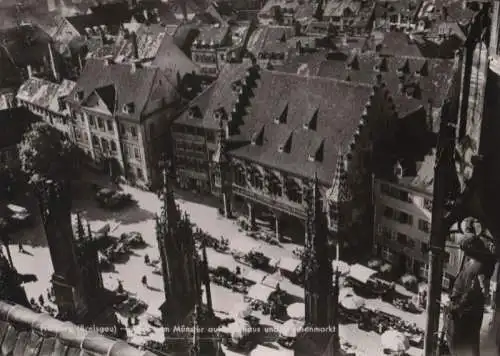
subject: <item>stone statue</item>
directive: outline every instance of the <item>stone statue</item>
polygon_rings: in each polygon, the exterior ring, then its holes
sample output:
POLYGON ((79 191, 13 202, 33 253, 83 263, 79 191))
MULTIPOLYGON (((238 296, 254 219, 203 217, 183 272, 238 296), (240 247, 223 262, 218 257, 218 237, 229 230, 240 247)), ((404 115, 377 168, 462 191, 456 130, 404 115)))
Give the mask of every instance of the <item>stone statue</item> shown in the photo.
POLYGON ((490 244, 482 237, 475 234, 470 234, 461 241, 460 246, 464 253, 467 259, 457 277, 450 296, 450 303, 446 317, 446 336, 450 352, 452 356, 478 356, 480 343, 480 331, 483 318, 485 299, 488 293, 489 281, 493 273, 496 260, 490 244))
POLYGON ((10 301, 11 302, 22 305, 28 308, 31 307, 22 284, 29 282, 33 282, 37 280, 36 276, 32 275, 23 275, 18 273, 10 264, 5 256, 0 251, 0 300, 10 301))

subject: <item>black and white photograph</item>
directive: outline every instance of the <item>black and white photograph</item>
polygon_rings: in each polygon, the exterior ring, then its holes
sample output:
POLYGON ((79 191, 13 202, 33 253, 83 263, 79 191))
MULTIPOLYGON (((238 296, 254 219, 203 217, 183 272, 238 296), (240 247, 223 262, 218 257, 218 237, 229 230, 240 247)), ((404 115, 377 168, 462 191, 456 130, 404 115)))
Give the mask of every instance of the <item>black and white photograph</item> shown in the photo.
POLYGON ((0 0, 0 356, 500 356, 500 186, 500 0, 0 0))

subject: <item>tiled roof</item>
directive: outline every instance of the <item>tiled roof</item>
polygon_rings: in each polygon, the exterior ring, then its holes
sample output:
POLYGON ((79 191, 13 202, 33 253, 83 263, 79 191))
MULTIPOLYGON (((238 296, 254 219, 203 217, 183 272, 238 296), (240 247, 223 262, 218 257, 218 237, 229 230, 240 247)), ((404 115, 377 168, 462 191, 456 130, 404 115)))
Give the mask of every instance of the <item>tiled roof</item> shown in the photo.
POLYGON ((65 79, 61 84, 54 83, 40 78, 32 77, 23 83, 19 89, 17 95, 18 99, 55 112, 62 112, 59 102, 59 98, 65 98, 73 89, 76 84, 75 82, 65 79))
POLYGON ((427 106, 428 100, 432 100, 435 107, 439 107, 448 94, 450 82, 454 73, 454 60, 411 57, 382 57, 373 51, 354 55, 341 52, 326 54, 322 53, 297 57, 289 64, 283 67, 275 67, 278 71, 293 72, 307 76, 316 76, 333 78, 368 84, 376 84, 376 78, 379 74, 394 98, 394 103, 401 116, 417 109, 422 105, 427 106), (348 63, 356 62, 348 71, 348 63), (407 94, 413 92, 414 97, 408 99, 407 94), (398 69, 403 69, 402 75, 398 74, 398 69), (380 71, 375 70, 378 64, 380 71), (399 87, 403 83, 403 88, 399 87), (421 74, 417 75, 418 70, 421 74))
POLYGON ((39 78, 34 77, 30 78, 22 84, 18 91, 17 96, 18 99, 30 103, 39 107, 48 109, 53 98, 56 94, 58 92, 59 86, 58 84, 39 78))
POLYGON ((232 89, 232 83, 245 77, 248 66, 243 64, 230 65, 225 66, 219 75, 218 79, 209 87, 191 102, 188 110, 183 113, 176 121, 176 123, 199 127, 203 127, 208 129, 215 130, 219 129, 219 121, 214 118, 214 112, 219 109, 223 108, 227 114, 231 113, 235 101, 237 96, 232 89), (190 112, 195 115, 190 116, 190 112))
POLYGON ((0 300, 0 339, 2 355, 44 355, 61 356, 65 355, 108 356, 156 356, 153 353, 135 348, 122 341, 108 338, 94 332, 86 331, 68 322, 63 322, 53 318, 46 314, 40 314, 18 305, 12 305, 0 300))
POLYGON ((24 134, 29 128, 32 123, 39 120, 40 118, 32 113, 27 109, 23 107, 16 107, 3 110, 0 110, 0 124, 2 128, 0 130, 0 148, 8 147, 20 143, 24 134))
POLYGON ((8 52, 10 56, 18 68, 24 68, 29 64, 43 64, 43 58, 49 54, 48 46, 51 41, 51 39, 49 35, 39 27, 35 25, 22 25, 14 28, 2 29, 0 31, 0 43, 8 52))
MULTIPOLYGON (((166 35, 165 28, 160 25, 142 25, 136 30, 138 55, 140 59, 150 59, 156 57, 158 51, 162 43, 163 39, 166 35)), ((124 44, 117 54, 117 57, 129 59, 134 57, 134 51, 132 42, 129 38, 124 44)))
POLYGON ((207 45, 212 42, 215 44, 222 44, 226 38, 229 32, 229 25, 225 24, 218 24, 214 25, 203 25, 198 27, 199 33, 196 38, 196 42, 201 43, 206 43, 207 45))
MULTIPOLYGON (((119 111, 121 116, 128 117, 135 120, 140 120, 143 112, 152 95, 153 85, 160 69, 151 67, 138 67, 134 70, 132 65, 117 63, 113 64, 103 60, 90 59, 87 62, 80 76, 74 89, 67 99, 70 102, 80 105, 86 101, 93 93, 106 88, 113 88, 114 94, 112 97, 113 106, 115 113, 119 111), (121 112, 123 107, 132 103, 134 107, 133 113, 127 114, 121 112), (76 94, 80 92, 83 100, 76 100, 76 94)), ((176 99, 178 94, 174 86, 165 79, 166 88, 162 88, 162 94, 167 104, 171 103, 176 99)))
POLYGON ((199 73, 199 67, 189 58, 183 52, 175 43, 173 38, 166 34, 162 39, 160 46, 157 51, 156 57, 152 63, 152 65, 159 68, 166 73, 168 77, 172 80, 176 77, 178 72, 182 77, 186 74, 196 72, 194 73, 199 73))
POLYGON ((98 26, 105 25, 110 34, 115 35, 118 33, 121 24, 130 21, 131 17, 131 12, 101 12, 98 14, 93 13, 91 14, 84 14, 68 17, 66 17, 66 21, 67 21, 82 35, 86 35, 85 28, 91 28, 98 26))
POLYGON ((293 37, 296 31, 290 26, 261 26, 253 32, 247 44, 248 51, 257 56, 260 53, 280 53, 288 51, 287 41, 293 37))
POLYGON ((254 97, 250 99, 250 103, 243 118, 243 124, 239 128, 242 138, 249 142, 256 133, 263 130, 262 144, 247 145, 232 151, 231 155, 248 159, 304 177, 311 177, 316 173, 323 184, 330 185, 335 170, 336 158, 340 148, 347 144, 355 132, 372 90, 373 86, 315 77, 306 77, 262 70, 256 88, 252 90, 254 97), (284 113, 287 123, 277 124, 273 121, 284 113), (305 129, 308 120, 315 120, 315 129, 305 129), (310 156, 315 157, 321 149, 321 159, 311 160, 310 156), (287 144, 287 152, 280 152, 279 147, 287 144))
POLYGON ((377 2, 375 6, 375 11, 374 15, 378 18, 383 17, 389 18, 391 16, 400 14, 409 17, 410 19, 414 19, 421 6, 422 2, 421 0, 399 0, 397 1, 393 1, 377 2))
POLYGON ((344 15, 345 11, 349 11, 352 15, 356 15, 360 11, 361 7, 361 2, 352 0, 343 0, 341 1, 331 1, 326 4, 324 11, 324 16, 341 17, 344 15))
POLYGON ((430 58, 453 58, 455 51, 459 49, 463 44, 460 38, 454 35, 448 36, 442 39, 438 39, 432 36, 409 35, 402 32, 387 32, 384 36, 381 46, 380 52, 382 55, 393 56, 423 57, 430 58))

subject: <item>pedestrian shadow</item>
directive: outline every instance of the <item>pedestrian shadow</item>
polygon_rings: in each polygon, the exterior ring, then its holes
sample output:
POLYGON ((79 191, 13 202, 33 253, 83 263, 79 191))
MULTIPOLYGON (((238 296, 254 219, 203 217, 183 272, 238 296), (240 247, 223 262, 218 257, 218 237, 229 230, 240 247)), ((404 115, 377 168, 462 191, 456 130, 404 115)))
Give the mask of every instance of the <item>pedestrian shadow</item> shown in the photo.
POLYGON ((147 289, 155 292, 161 292, 163 291, 159 288, 158 288, 151 286, 146 286, 147 289))
POLYGON ((155 215, 153 213, 143 209, 136 205, 129 206, 122 209, 106 209, 100 208, 94 201, 79 201, 75 202, 73 211, 79 212, 84 219, 92 221, 93 220, 106 221, 113 220, 122 225, 134 224, 154 219, 155 215))

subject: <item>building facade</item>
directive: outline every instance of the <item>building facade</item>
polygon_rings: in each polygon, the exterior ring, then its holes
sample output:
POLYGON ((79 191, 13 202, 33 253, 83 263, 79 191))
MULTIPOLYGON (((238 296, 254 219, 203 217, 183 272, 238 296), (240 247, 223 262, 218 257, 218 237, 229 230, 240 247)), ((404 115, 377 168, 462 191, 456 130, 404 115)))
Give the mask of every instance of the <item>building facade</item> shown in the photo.
POLYGON ((101 163, 111 176, 123 178, 142 187, 149 187, 158 182, 159 174, 157 163, 161 155, 167 148, 166 136, 172 119, 179 109, 180 97, 177 90, 159 69, 151 67, 144 67, 137 63, 127 64, 114 63, 108 60, 89 60, 75 86, 65 100, 71 115, 76 143, 94 160, 101 163))
MULTIPOLYGON (((431 227, 432 221, 431 217, 432 211, 432 192, 414 185, 408 184, 408 180, 403 178, 398 183, 379 179, 375 179, 374 189, 375 209, 375 230, 373 252, 395 266, 399 271, 413 274, 419 278, 427 280, 429 271, 428 258, 431 227)), ((464 252, 455 246, 453 236, 447 236, 449 246, 446 251, 444 263, 445 269, 443 280, 443 288, 448 290, 460 269, 464 252)))
POLYGON ((41 116, 43 120, 50 124, 65 134, 65 136, 74 141, 74 136, 73 127, 68 109, 64 101, 67 96, 73 89, 76 83, 69 80, 63 80, 60 84, 38 78, 32 76, 22 84, 17 93, 16 98, 18 106, 23 107, 35 114, 41 116))

